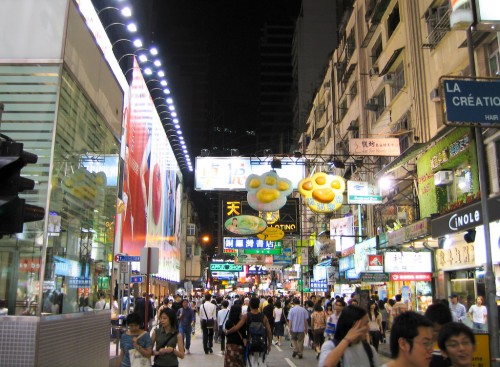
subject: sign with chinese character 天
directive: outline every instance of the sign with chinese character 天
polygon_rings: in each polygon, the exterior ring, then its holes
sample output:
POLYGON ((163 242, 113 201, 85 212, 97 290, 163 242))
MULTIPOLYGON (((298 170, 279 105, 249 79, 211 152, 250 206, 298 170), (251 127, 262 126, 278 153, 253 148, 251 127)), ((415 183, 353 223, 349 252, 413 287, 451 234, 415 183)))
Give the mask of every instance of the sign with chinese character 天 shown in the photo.
POLYGON ((226 220, 224 226, 226 230, 233 234, 242 235, 252 235, 257 234, 262 232, 266 229, 267 225, 265 221, 261 218, 256 216, 246 215, 238 215, 229 218, 226 220))
POLYGON ((399 142, 399 138, 354 138, 349 140, 349 155, 368 156, 398 156, 401 154, 399 142))

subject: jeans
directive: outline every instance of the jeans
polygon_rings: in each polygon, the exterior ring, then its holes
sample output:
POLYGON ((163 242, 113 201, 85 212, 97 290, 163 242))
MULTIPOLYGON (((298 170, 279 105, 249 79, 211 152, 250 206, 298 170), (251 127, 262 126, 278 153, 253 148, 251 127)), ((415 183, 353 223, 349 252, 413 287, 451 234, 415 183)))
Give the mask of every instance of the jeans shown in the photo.
POLYGON ((487 331, 486 324, 481 323, 473 322, 473 329, 479 330, 482 331, 486 331, 486 329, 487 331))
POLYGON ((214 328, 209 328, 202 326, 203 338, 203 348, 206 354, 207 353, 213 348, 213 346, 214 328))
POLYGON ((291 337, 293 352, 299 354, 297 355, 302 355, 303 353, 304 344, 305 332, 291 332, 291 337))
POLYGON ((181 333, 185 349, 188 350, 190 349, 191 339, 192 328, 191 325, 185 325, 187 326, 180 325, 179 330, 180 334, 181 333))

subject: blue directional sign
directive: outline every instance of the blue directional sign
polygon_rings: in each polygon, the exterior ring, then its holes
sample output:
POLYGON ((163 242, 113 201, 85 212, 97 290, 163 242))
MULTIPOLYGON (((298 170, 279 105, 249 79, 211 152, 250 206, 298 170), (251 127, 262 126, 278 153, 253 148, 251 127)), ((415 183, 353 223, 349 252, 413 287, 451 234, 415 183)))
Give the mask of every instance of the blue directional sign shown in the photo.
POLYGON ((143 281, 143 277, 141 276, 132 276, 130 282, 133 283, 142 283, 143 281))
POLYGON ((451 126, 469 126, 492 127, 500 127, 500 79, 485 79, 477 78, 473 80, 469 80, 450 78, 442 78, 441 81, 445 104, 446 117, 445 124, 451 126))
POLYGON ((124 256, 122 255, 118 257, 118 261, 121 262, 140 262, 140 256, 124 256))

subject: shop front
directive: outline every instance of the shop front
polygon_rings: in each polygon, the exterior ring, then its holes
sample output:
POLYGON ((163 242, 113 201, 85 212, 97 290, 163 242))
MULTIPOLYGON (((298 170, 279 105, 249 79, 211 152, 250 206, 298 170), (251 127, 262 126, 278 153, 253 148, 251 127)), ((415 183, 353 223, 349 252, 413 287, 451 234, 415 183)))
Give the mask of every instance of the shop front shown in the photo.
POLYGON ((384 267, 385 273, 389 273, 390 280, 387 284, 387 288, 388 298, 393 298, 397 294, 401 294, 403 302, 407 303, 410 309, 419 312, 425 312, 427 308, 433 301, 432 276, 432 253, 428 251, 414 252, 388 252, 384 253, 384 267))
MULTIPOLYGON (((453 293, 459 295, 459 302, 465 305, 467 309, 475 302, 477 296, 486 294, 484 279, 484 266, 487 262, 481 207, 480 202, 475 202, 432 220, 432 236, 439 239, 439 248, 436 252, 436 268, 438 276, 438 282, 437 293, 440 298, 445 298, 453 293)), ((488 199, 487 203, 490 220, 491 259, 496 274, 497 296, 500 296, 498 263, 500 263, 500 251, 499 247, 500 231, 500 212, 498 208, 500 204, 500 197, 496 196, 488 199)))

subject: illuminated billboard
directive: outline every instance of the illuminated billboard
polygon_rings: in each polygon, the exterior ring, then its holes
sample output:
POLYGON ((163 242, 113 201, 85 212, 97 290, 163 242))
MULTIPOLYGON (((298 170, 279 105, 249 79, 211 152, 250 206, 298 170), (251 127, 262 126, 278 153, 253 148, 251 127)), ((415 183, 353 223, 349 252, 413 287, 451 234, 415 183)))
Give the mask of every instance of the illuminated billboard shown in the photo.
POLYGON ((125 131, 122 143, 125 147, 124 152, 124 160, 123 197, 124 209, 122 215, 122 244, 120 252, 125 254, 139 256, 142 248, 146 246, 159 248, 159 271, 156 276, 173 281, 180 281, 180 221, 182 190, 182 177, 173 151, 169 143, 137 61, 134 59, 134 64, 129 105, 124 114, 125 122, 125 131))
MULTIPOLYGON (((250 174, 263 175, 271 170, 271 161, 266 161, 266 157, 257 158, 243 157, 196 157, 195 166, 195 190, 206 191, 228 191, 232 190, 246 191, 245 187, 245 183, 250 174)), ((304 177, 304 167, 306 166, 297 159, 287 158, 281 158, 282 167, 277 171, 280 177, 290 180, 295 190, 298 186, 298 182, 304 177)))

